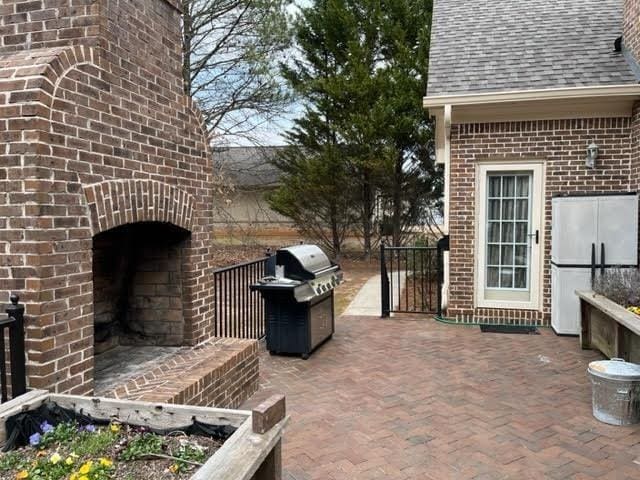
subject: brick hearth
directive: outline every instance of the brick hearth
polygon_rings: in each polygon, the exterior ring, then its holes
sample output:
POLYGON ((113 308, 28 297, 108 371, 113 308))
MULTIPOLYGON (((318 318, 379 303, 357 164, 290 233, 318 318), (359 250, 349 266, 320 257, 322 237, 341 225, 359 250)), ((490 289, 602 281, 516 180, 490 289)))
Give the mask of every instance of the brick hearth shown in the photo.
POLYGON ((258 390, 258 342, 254 340, 230 339, 214 339, 196 347, 185 347, 171 351, 163 348, 155 352, 148 349, 141 354, 134 354, 134 359, 143 360, 137 374, 127 371, 124 376, 113 375, 115 382, 103 377, 96 387, 96 395, 124 399, 169 403, 236 408, 258 390), (146 355, 159 355, 159 359, 155 361, 146 355))

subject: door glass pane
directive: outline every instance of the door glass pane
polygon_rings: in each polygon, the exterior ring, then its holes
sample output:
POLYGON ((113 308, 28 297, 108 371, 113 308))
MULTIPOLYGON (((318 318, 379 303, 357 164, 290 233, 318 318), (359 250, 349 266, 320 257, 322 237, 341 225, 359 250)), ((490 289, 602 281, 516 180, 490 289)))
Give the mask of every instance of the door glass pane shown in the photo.
POLYGON ((488 217, 491 220, 499 220, 500 218, 500 200, 489 200, 488 217))
POLYGON ((514 200, 503 200, 502 203, 502 219, 505 220, 513 220, 514 216, 514 200))
POLYGON ((502 197, 515 197, 515 176, 503 176, 503 188, 502 197))
POLYGON ((502 245, 501 250, 501 261, 500 265, 513 265, 513 257, 514 249, 513 245, 502 245))
POLYGON ((489 178, 489 191, 488 193, 489 197, 495 197, 499 198, 501 195, 501 177, 499 176, 493 176, 489 178))
POLYGON ((514 225, 511 221, 507 223, 502 223, 502 230, 501 241, 504 243, 513 243, 514 239, 514 225))
POLYGON ((525 200, 517 200, 516 203, 516 218, 519 220, 528 220, 528 200, 524 199, 525 200))
POLYGON ((527 284, 527 269, 525 268, 515 268, 514 271, 515 271, 514 278, 514 288, 526 288, 527 284))
POLYGON ((527 243, 528 226, 528 222, 517 222, 515 225, 515 243, 527 243))
POLYGON ((529 243, 531 175, 522 174, 492 173, 487 176, 487 192, 486 255, 486 287, 496 289, 519 289, 523 290, 528 288, 529 266, 529 243))
POLYGON ((501 272, 500 285, 501 288, 509 288, 509 289, 513 288, 513 269, 511 268, 500 268, 501 272))
POLYGON ((517 183, 517 196, 520 197, 528 198, 529 194, 529 176, 518 176, 517 183))
POLYGON ((489 223, 488 232, 488 242, 493 243, 499 243, 500 241, 500 223, 498 222, 491 222, 489 223))
POLYGON ((490 265, 494 265, 499 266, 500 264, 500 246, 498 245, 489 245, 488 248, 488 264, 490 265))
POLYGON ((487 286, 491 288, 498 288, 499 286, 499 268, 497 267, 489 267, 487 271, 487 286))

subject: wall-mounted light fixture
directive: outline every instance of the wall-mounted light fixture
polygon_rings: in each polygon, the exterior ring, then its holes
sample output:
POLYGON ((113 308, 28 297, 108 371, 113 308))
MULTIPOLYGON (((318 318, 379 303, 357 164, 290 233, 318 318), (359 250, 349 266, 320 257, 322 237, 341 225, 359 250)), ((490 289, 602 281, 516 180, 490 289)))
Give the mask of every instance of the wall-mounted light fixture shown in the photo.
POLYGON ((589 168, 595 168, 596 163, 599 153, 599 147, 592 141, 587 148, 587 155, 585 161, 586 166, 589 168))

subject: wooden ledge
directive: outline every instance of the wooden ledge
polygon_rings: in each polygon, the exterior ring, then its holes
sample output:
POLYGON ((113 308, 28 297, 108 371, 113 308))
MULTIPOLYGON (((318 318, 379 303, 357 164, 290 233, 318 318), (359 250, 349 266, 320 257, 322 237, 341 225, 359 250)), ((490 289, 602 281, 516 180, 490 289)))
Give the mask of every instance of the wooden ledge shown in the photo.
POLYGON ((592 291, 575 291, 576 295, 581 299, 598 309, 635 334, 640 336, 640 316, 628 311, 623 307, 607 298, 592 291))

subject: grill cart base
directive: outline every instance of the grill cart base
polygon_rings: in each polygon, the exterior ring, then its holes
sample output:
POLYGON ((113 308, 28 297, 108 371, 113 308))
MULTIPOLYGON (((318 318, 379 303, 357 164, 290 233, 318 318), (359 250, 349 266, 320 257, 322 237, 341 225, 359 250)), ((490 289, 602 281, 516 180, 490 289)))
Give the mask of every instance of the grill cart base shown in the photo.
POLYGON ((296 303, 291 291, 269 291, 265 292, 267 332, 266 340, 268 351, 272 354, 297 354, 307 360, 312 352, 331 338, 334 332, 333 299, 333 291, 328 292, 308 302, 296 303))

